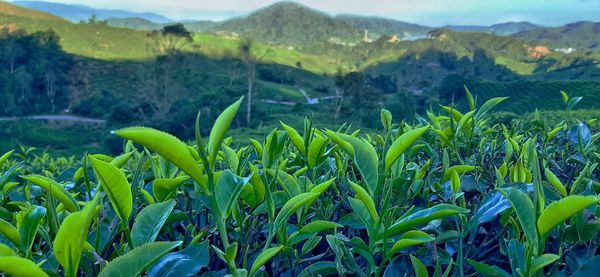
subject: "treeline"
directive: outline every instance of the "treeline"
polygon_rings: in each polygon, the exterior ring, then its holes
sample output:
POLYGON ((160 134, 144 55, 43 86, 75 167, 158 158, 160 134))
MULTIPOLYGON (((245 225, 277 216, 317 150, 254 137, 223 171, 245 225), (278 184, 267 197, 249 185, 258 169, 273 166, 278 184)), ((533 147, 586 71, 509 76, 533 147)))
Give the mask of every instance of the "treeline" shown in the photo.
POLYGON ((74 63, 73 58, 62 50, 59 37, 52 30, 27 34, 24 30, 3 28, 0 31, 0 103, 0 116, 15 116, 42 113, 55 113, 61 110, 69 108, 69 88, 71 84, 68 75, 74 63))

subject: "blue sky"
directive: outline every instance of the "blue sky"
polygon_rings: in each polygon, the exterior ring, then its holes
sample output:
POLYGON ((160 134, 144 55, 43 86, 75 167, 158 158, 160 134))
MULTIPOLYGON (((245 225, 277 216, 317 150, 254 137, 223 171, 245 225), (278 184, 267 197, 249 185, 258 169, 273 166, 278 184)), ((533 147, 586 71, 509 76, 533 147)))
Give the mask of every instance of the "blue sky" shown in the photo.
MULTIPOLYGON (((334 14, 346 13, 381 16, 433 26, 449 24, 490 24, 509 21, 528 21, 545 25, 559 25, 571 22, 585 20, 600 21, 600 0, 297 0, 305 5, 334 14)), ((158 13, 177 20, 186 19, 224 19, 232 16, 244 14, 261 7, 277 2, 276 0, 129 0, 46 0, 54 2, 82 4, 98 8, 107 8, 122 9, 141 12, 146 11, 158 13)))

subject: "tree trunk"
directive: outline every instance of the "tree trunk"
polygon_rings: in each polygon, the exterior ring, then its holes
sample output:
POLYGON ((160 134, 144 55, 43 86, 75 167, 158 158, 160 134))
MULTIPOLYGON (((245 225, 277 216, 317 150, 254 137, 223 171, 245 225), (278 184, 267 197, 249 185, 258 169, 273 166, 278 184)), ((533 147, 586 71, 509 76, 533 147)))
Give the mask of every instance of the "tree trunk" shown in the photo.
POLYGON ((248 77, 248 81, 247 102, 247 112, 246 117, 247 125, 250 126, 251 122, 251 110, 252 98, 253 82, 252 73, 251 75, 249 71, 248 77))

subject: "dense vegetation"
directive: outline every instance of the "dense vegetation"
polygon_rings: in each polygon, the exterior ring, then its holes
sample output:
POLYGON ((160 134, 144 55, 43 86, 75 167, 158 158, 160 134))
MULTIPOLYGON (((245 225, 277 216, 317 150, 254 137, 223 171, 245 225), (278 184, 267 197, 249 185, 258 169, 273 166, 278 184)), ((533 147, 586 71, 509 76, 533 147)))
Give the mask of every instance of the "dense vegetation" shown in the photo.
MULTIPOLYGON (((0 271, 16 276, 77 275, 167 276, 199 274, 245 276, 268 275, 369 275, 462 276, 466 275, 511 276, 570 275, 590 276, 598 265, 598 190, 600 186, 597 166, 600 161, 598 121, 564 121, 550 126, 542 120, 516 121, 508 125, 491 123, 490 111, 507 98, 492 98, 480 106, 467 90, 468 109, 464 113, 444 105, 441 114, 428 113, 415 124, 395 123, 387 109, 380 112, 382 131, 365 133, 343 126, 333 129, 322 129, 317 122, 306 119, 301 132, 283 123, 262 139, 235 145, 226 135, 243 99, 224 109, 205 138, 199 130, 207 121, 200 113, 195 121, 196 140, 189 145, 166 133, 142 126, 117 130, 113 134, 129 141, 123 144, 123 154, 113 157, 100 154, 86 155, 80 162, 70 158, 56 158, 24 148, 0 156, 0 271)), ((572 109, 581 99, 563 95, 567 109, 572 109)))

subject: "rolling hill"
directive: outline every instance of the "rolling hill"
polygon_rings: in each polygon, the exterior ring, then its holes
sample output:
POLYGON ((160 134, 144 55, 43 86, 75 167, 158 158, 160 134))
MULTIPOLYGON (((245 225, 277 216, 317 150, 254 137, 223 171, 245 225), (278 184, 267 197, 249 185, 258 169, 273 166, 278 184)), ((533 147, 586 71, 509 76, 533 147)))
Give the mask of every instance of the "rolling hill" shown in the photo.
POLYGON ((17 16, 26 17, 43 20, 64 20, 57 16, 50 13, 42 12, 30 9, 19 7, 20 6, 10 4, 6 2, 0 1, 0 14, 17 16))
POLYGON ((95 15, 98 20, 105 20, 111 18, 142 18, 146 20, 158 23, 166 23, 174 21, 156 13, 139 13, 121 10, 105 9, 97 9, 82 5, 77 5, 56 3, 40 1, 15 1, 11 4, 30 9, 46 12, 69 20, 75 22, 84 21, 95 15))
POLYGON ((369 33, 369 38, 376 39, 383 35, 391 36, 396 35, 402 39, 409 40, 426 36, 428 32, 433 28, 420 25, 391 19, 376 17, 367 17, 351 15, 339 15, 334 18, 341 21, 342 21, 359 30, 367 30, 369 33))
POLYGON ((581 21, 559 27, 537 28, 515 34, 514 36, 521 39, 547 45, 553 48, 574 48, 577 50, 600 50, 600 22, 581 21))
POLYGON ((443 27, 454 31, 465 32, 481 32, 504 36, 518 33, 542 27, 528 22, 506 22, 487 26, 478 26, 448 25, 443 27))
POLYGON ((301 46, 317 42, 330 41, 353 43, 358 41, 363 38, 363 31, 355 28, 351 25, 341 20, 337 20, 327 13, 321 12, 300 4, 292 2, 280 2, 258 10, 246 16, 227 20, 215 26, 212 30, 218 32, 223 32, 236 33, 242 36, 269 43, 289 45, 294 46, 301 46))

